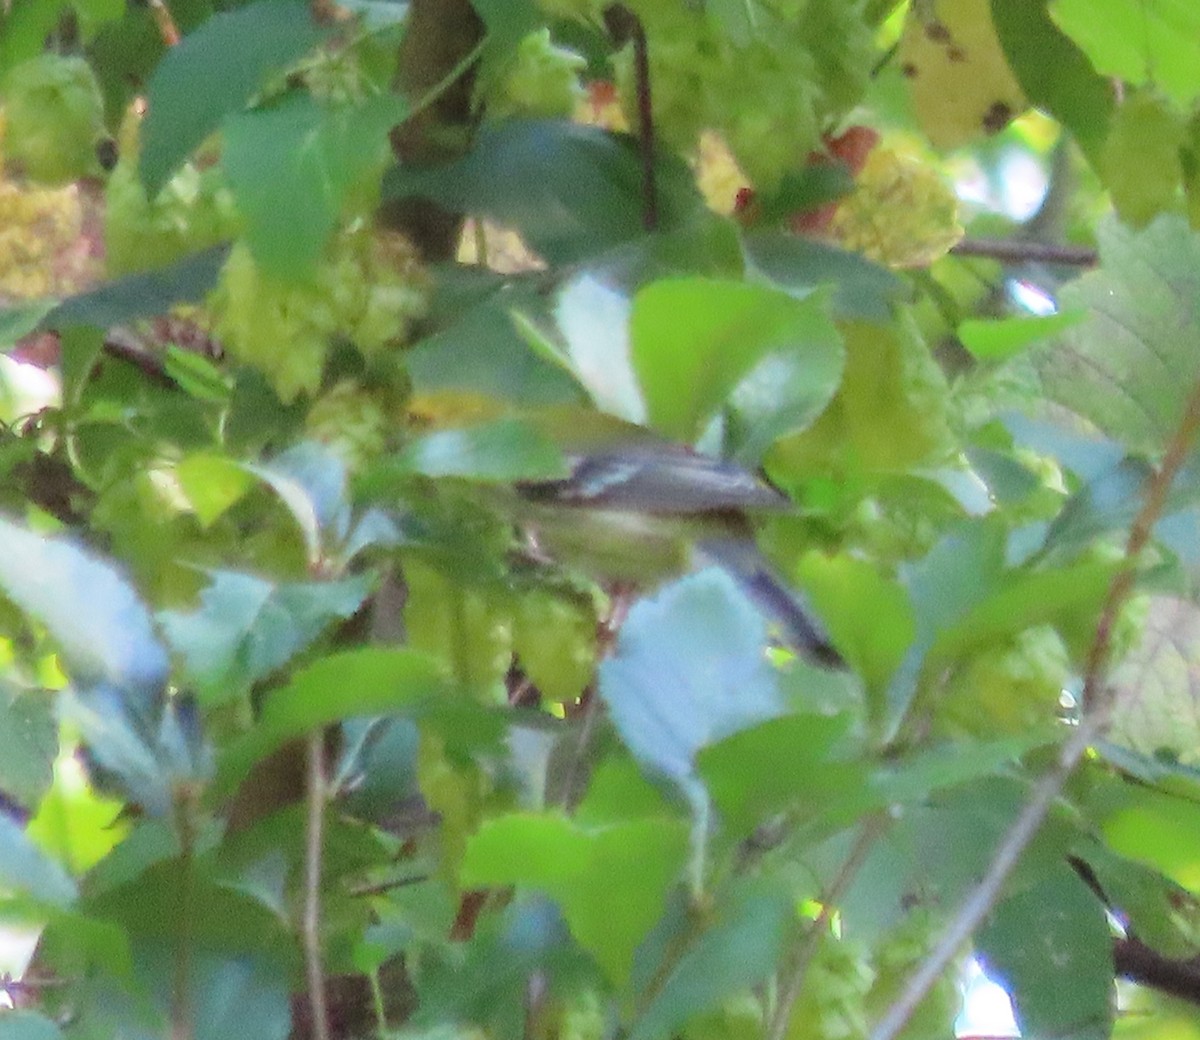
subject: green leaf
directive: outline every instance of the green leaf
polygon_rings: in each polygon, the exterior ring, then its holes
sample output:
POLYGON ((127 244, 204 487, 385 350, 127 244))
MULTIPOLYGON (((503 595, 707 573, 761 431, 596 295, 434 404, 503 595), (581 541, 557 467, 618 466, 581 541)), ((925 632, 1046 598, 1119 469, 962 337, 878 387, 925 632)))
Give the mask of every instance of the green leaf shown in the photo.
POLYGON ((76 885, 59 864, 48 857, 34 844, 11 817, 0 813, 0 883, 7 889, 23 893, 39 903, 58 908, 67 908, 77 899, 76 885))
POLYGON ((895 273, 858 255, 794 234, 779 231, 747 234, 744 243, 749 267, 784 290, 804 295, 820 285, 833 284, 832 308, 836 317, 885 322, 891 318, 895 304, 911 295, 909 286, 895 273))
POLYGON ((746 834, 767 817, 786 810, 800 803, 805 813, 819 813, 827 801, 836 801, 845 791, 863 788, 866 777, 860 765, 835 760, 854 720, 847 715, 823 716, 805 714, 773 719, 733 735, 698 752, 698 768, 720 814, 735 836, 746 834))
POLYGON ((300 670, 286 686, 273 690, 265 702, 256 728, 232 743, 220 759, 216 787, 228 791, 255 762, 291 738, 311 732, 314 728, 352 717, 378 715, 413 706, 446 690, 445 672, 434 659, 414 651, 365 647, 329 655, 300 670))
POLYGON ((278 961, 261 956, 224 957, 199 954, 193 967, 194 975, 190 992, 195 994, 191 1008, 194 1040, 241 1040, 248 1036, 269 1040, 284 1040, 290 1033, 292 1014, 290 999, 291 977, 286 967, 278 961))
POLYGON ((312 23, 308 5, 298 0, 258 0, 239 10, 216 14, 165 54, 147 85, 148 114, 141 131, 140 174, 149 197, 153 198, 178 167, 217 127, 225 116, 240 111, 270 79, 316 46, 325 35, 312 23))
POLYGON ((208 528, 242 497, 253 484, 252 479, 241 464, 227 457, 213 453, 193 452, 184 457, 175 467, 175 475, 202 527, 208 528))
POLYGON ((102 795, 93 789, 78 762, 73 759, 60 759, 54 766, 53 783, 27 825, 27 834, 39 847, 76 876, 82 876, 112 852, 113 848, 124 844, 128 827, 120 818, 124 805, 121 801, 102 795))
POLYGON ((669 436, 691 442, 740 382, 733 404, 747 430, 745 450, 751 455, 758 454, 780 433, 801 428, 825 407, 838 384, 843 358, 839 337, 827 317, 825 297, 817 294, 801 301, 788 293, 752 283, 693 278, 664 280, 649 285, 635 296, 630 327, 632 360, 642 388, 652 424, 669 436), (768 355, 778 355, 780 362, 742 382, 768 355))
POLYGON ((1128 88, 1113 118, 1098 171, 1110 193, 1116 212, 1125 224, 1140 229, 1160 213, 1182 210, 1181 188, 1185 172, 1180 152, 1187 139, 1189 127, 1185 113, 1174 106, 1153 89, 1135 90, 1128 88))
POLYGON ((1051 0, 1050 13, 1054 21, 1084 52, 1098 72, 1137 85, 1153 84, 1161 88, 1183 106, 1189 106, 1200 94, 1200 82, 1194 73, 1200 62, 1200 8, 1173 0, 1051 0))
POLYGON ((629 1040, 661 1040, 674 1034, 683 1023, 721 1004, 725 999, 762 981, 775 967, 780 956, 788 924, 794 917, 791 897, 782 889, 746 885, 719 909, 716 921, 681 958, 645 1011, 631 1024, 629 1040))
POLYGON ((1144 459, 1125 456, 1081 485, 1068 499, 1049 526, 1043 543, 1046 550, 1067 558, 1086 549, 1106 534, 1127 529, 1141 507, 1144 487, 1154 470, 1144 459))
POLYGON ((489 46, 500 48, 514 47, 527 34, 543 23, 545 17, 539 7, 530 0, 471 0, 471 5, 483 21, 487 31, 489 46))
POLYGON ((264 464, 246 464, 244 469, 260 479, 275 492, 297 524, 303 536, 309 560, 315 562, 349 535, 350 527, 350 512, 347 494, 347 475, 345 460, 331 448, 313 441, 303 441, 264 464))
MULTIPOLYGON (((448 165, 428 168, 395 167, 384 177, 384 198, 426 197, 451 211, 478 213, 519 231, 528 245, 552 265, 573 263, 643 234, 641 214, 642 170, 635 140, 569 121, 511 119, 482 125, 467 156, 448 165)), ((689 168, 679 159, 661 158, 657 170, 661 229, 677 227, 703 206, 689 168)))
POLYGON ((1005 986, 1013 1000, 1016 1018, 1023 1035, 1055 1036, 1075 1040, 1106 1040, 1112 1033, 1114 1000, 1111 935, 1103 904, 1065 864, 1047 875, 1035 886, 1005 900, 993 912, 976 938, 976 949, 988 972, 1005 986))
POLYGON ((619 634, 615 653, 599 666, 599 688, 624 743, 643 764, 686 786, 692 777, 697 751, 743 728, 780 714, 783 709, 777 678, 764 656, 765 627, 761 617, 723 571, 709 569, 677 581, 632 608, 619 634))
POLYGON ((115 567, 86 551, 70 539, 41 536, 0 517, 0 589, 15 606, 44 624, 61 649, 66 669, 74 681, 83 685, 104 681, 146 697, 158 694, 166 680, 169 664, 165 651, 155 636, 149 612, 115 567))
POLYGON ((466 391, 518 404, 531 406, 579 402, 583 394, 564 366, 531 346, 528 336, 518 333, 517 320, 527 323, 529 309, 537 310, 535 296, 527 289, 516 287, 492 293, 475 304, 463 302, 446 327, 419 341, 405 353, 406 367, 418 395, 466 391))
POLYGON ((1115 574, 1115 565, 1107 562, 1085 561, 1072 566, 1046 571, 1016 571, 1006 575, 991 592, 964 611, 956 621, 942 629, 931 652, 943 659, 965 654, 1034 626, 1049 623, 1067 623, 1083 618, 1090 622, 1098 612, 1115 574))
POLYGON ((299 279, 312 272, 354 189, 361 188, 369 174, 380 172, 389 153, 387 131, 405 119, 407 105, 399 94, 380 95, 354 105, 324 107, 306 93, 295 93, 271 106, 236 115, 227 120, 221 161, 246 226, 246 239, 257 263, 268 273, 284 279, 299 279))
POLYGON ((68 0, 17 0, 10 8, 6 7, 0 25, 4 31, 0 35, 0 73, 21 62, 41 55, 45 50, 47 37, 53 32, 68 5, 68 0))
POLYGON ((193 612, 165 611, 158 618, 173 649, 182 659, 188 677, 203 703, 213 706, 243 696, 251 684, 276 671, 312 643, 334 621, 347 619, 357 610, 371 589, 371 577, 362 575, 326 582, 273 583, 252 575, 229 571, 217 571, 201 596, 200 607, 193 612))
POLYGON ((1113 106, 1113 92, 1110 81, 1097 73, 1086 56, 1054 22, 1048 13, 1049 0, 991 0, 992 20, 1010 66, 1030 102, 1058 119, 1071 133, 1093 166, 1098 168, 1113 106))
POLYGON ((1200 886, 1200 859, 1197 855, 1197 837, 1200 833, 1200 805, 1188 798, 1180 797, 1149 788, 1126 785, 1122 802, 1102 820, 1102 831, 1110 849, 1134 861, 1154 868, 1184 888, 1193 889, 1200 886))
POLYGON ((1200 292, 1200 237, 1182 217, 1163 215, 1142 231, 1133 231, 1109 219, 1098 228, 1102 266, 1062 288, 1060 302, 1065 310, 1085 310, 1087 318, 1067 331, 1059 341, 1033 356, 1047 394, 1136 450, 1159 451, 1182 417, 1186 398, 1200 371, 1194 344, 1200 340, 1200 321, 1193 304, 1200 292))
POLYGON ((561 362, 569 369, 601 411, 635 423, 646 421, 646 407, 632 362, 629 323, 632 301, 627 293, 590 273, 585 273, 569 281, 559 292, 554 315, 564 346, 561 362))
POLYGON ((61 1040, 62 1034, 57 1024, 50 1019, 34 1011, 7 1009, 0 1018, 0 1040, 61 1040))
POLYGON ((408 473, 436 477, 460 477, 475 481, 506 484, 524 480, 548 480, 567 476, 569 471, 562 454, 548 436, 532 424, 518 419, 507 418, 463 429, 444 430, 425 435, 407 445, 387 468, 388 473, 408 473))
POLYGON ((891 734, 903 718, 912 702, 926 657, 939 632, 953 625, 964 613, 984 600, 1000 583, 1004 560, 1003 531, 997 524, 983 521, 962 525, 947 535, 921 560, 902 569, 917 626, 914 640, 887 687, 882 712, 883 732, 891 734))
POLYGON ((0 310, 0 347, 7 348, 35 330, 45 317, 57 303, 52 300, 40 300, 30 303, 26 303, 0 310))
POLYGON ((56 330, 82 325, 104 330, 120 325, 163 314, 182 303, 200 303, 215 285, 227 251, 226 246, 217 246, 186 257, 165 268, 133 274, 64 300, 52 309, 40 322, 39 328, 56 330))
POLYGON ((797 566, 797 577, 828 627, 834 644, 870 688, 883 688, 899 664, 914 638, 916 624, 912 607, 903 589, 892 579, 887 578, 876 564, 847 555, 833 556, 809 552, 797 566))
POLYGON ((598 961, 618 986, 628 979, 634 952, 660 914, 669 888, 677 881, 685 860, 688 836, 682 823, 660 819, 628 820, 592 831, 559 814, 513 814, 486 821, 468 843, 461 870, 461 880, 468 886, 520 884, 543 891, 558 901, 574 936, 598 961))
POLYGON ((1053 315, 999 319, 972 319, 962 322, 957 329, 958 339, 974 357, 982 361, 1004 361, 1021 353, 1028 345, 1072 326, 1084 319, 1086 315, 1084 311, 1065 311, 1053 315))
POLYGON ((58 730, 53 714, 51 698, 40 691, 19 692, 6 684, 0 684, 0 792, 7 798, 26 808, 33 808, 49 788, 53 777, 53 764, 58 751, 58 730))

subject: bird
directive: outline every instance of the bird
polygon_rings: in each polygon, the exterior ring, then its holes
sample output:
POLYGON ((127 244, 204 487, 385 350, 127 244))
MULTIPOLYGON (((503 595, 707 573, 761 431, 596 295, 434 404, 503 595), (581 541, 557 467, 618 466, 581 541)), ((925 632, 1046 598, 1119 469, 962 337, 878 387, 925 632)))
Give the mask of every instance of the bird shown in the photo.
POLYGON ((757 473, 740 464, 661 438, 645 428, 606 417, 599 423, 592 419, 565 433, 561 419, 547 424, 563 454, 567 474, 553 478, 518 481, 514 486, 518 520, 550 555, 581 562, 608 577, 642 582, 659 580, 698 564, 714 564, 725 570, 754 604, 776 624, 781 640, 811 664, 831 670, 846 669, 846 663, 803 593, 789 585, 761 553, 755 541, 752 516, 763 513, 784 513, 796 509, 791 500, 757 473))

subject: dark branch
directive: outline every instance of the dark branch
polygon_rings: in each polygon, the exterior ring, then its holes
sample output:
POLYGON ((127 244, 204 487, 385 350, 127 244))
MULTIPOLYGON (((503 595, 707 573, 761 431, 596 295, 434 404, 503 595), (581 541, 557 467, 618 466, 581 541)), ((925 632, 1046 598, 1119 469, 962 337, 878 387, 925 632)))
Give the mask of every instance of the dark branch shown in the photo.
POLYGON ((1114 968, 1117 976, 1200 1006, 1200 958, 1178 960, 1166 957, 1135 938, 1115 939, 1114 946, 1114 968))
POLYGON ((951 251, 954 255, 995 259, 1008 264, 1032 262, 1081 267, 1096 266, 1099 254, 1091 248, 1040 242, 1031 240, 1005 239, 968 238, 959 242, 951 251))

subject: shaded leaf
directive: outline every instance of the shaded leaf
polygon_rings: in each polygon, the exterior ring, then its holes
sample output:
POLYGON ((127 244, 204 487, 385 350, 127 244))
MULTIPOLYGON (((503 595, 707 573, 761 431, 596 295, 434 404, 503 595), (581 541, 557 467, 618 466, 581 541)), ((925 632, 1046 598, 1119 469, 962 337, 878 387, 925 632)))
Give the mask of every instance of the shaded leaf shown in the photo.
POLYGON ((224 117, 243 108, 268 80, 314 47, 324 37, 310 17, 309 6, 299 0, 259 0, 239 10, 217 14, 165 53, 147 87, 148 113, 141 131, 140 173, 148 195, 153 198, 179 165, 216 129, 224 117))
POLYGON ((1148 756, 1168 754, 1185 763, 1200 766, 1200 609, 1187 600, 1156 595, 1149 600, 1139 641, 1113 670, 1109 680, 1116 698, 1110 733, 1114 740, 1148 756))
POLYGON ((34 1011, 7 1009, 0 1018, 0 1040, 60 1040, 62 1034, 57 1024, 50 1019, 34 1011))
POLYGON ((409 473, 435 477, 455 476, 472 480, 507 484, 518 481, 551 479, 567 475, 566 461, 550 439, 535 426, 519 419, 502 419, 462 429, 444 430, 425 435, 408 444, 387 467, 387 473, 409 473))
POLYGON ((1098 166, 1113 106, 1113 91, 1110 81, 1099 74, 1076 44, 1058 28, 1048 13, 1049 0, 991 0, 992 20, 1009 64, 1030 102, 1058 119, 1071 133, 1093 166, 1098 166))
POLYGON ((258 760, 292 737, 303 735, 320 726, 346 718, 386 714, 405 707, 413 707, 447 688, 443 669, 434 659, 414 651, 365 647, 327 655, 297 673, 288 684, 272 691, 265 701, 257 727, 229 745, 219 761, 217 788, 227 791, 258 760))
POLYGON ((735 734, 698 752, 698 769, 720 814, 735 835, 746 833, 765 818, 801 803, 805 813, 818 814, 827 800, 836 800, 843 792, 864 787, 866 779, 862 765, 836 761, 853 719, 848 716, 791 715, 768 721, 735 734))
POLYGON ((784 290, 804 294, 821 285, 833 285, 832 307, 836 317, 880 321, 890 320, 894 305, 912 294, 908 285, 895 273, 854 253, 801 236, 780 231, 747 234, 744 241, 748 265, 784 290))
POLYGON ((75 883, 58 864, 39 849, 10 817, 0 813, 0 883, 7 889, 22 893, 36 901, 51 907, 64 908, 70 906, 78 896, 75 883))
POLYGON ((264 1040, 282 1040, 289 1035, 292 1023, 291 1001, 291 975, 284 965, 262 956, 221 957, 200 955, 194 967, 195 975, 191 990, 195 995, 192 1010, 195 1040, 240 1040, 251 1035, 264 1040))
MULTIPOLYGON (((432 168, 395 167, 384 177, 384 198, 424 196, 452 211, 475 212, 519 231, 527 243, 550 264, 569 264, 642 235, 642 172, 635 140, 569 121, 511 119, 482 125, 468 154, 454 163, 432 168)), ((658 180, 661 228, 669 230, 699 210, 703 206, 689 168, 678 159, 659 159, 658 180)))
POLYGON ((323 554, 349 534, 350 513, 347 495, 347 473, 344 458, 330 447, 311 441, 304 441, 263 464, 246 464, 246 470, 262 480, 277 494, 295 520, 302 534, 310 561, 319 561, 323 554))
POLYGON ((21 692, 2 683, 0 687, 0 794, 23 807, 32 809, 50 786, 53 776, 53 764, 58 751, 58 733, 50 697, 40 691, 21 692))
POLYGON ((63 329, 82 324, 103 329, 166 313, 180 303, 200 303, 214 286, 228 250, 226 246, 217 246, 188 256, 165 268, 133 274, 64 300, 47 313, 38 326, 44 329, 63 329))
POLYGON ((398 93, 376 96, 358 104, 335 107, 321 106, 308 94, 292 94, 273 106, 235 115, 226 122, 221 162, 246 225, 246 238, 255 259, 264 271, 281 278, 297 279, 312 272, 352 191, 381 169, 388 154, 387 132, 404 119, 408 105, 398 93))
POLYGON ((630 1040, 660 1040, 671 1035, 686 1021, 721 1004, 726 998, 758 983, 774 969, 781 953, 787 926, 794 916, 791 897, 783 889, 773 890, 764 886, 745 886, 718 910, 717 920, 681 958, 647 1008, 633 1023, 629 1031, 630 1040))
POLYGON ((1065 864, 1045 876, 1037 885, 1007 899, 996 907, 976 938, 976 949, 988 972, 1003 984, 1013 999, 1016 1018, 1023 1035, 1041 1035, 1083 1040, 1107 1040, 1111 1033, 1114 1009, 1112 947, 1104 905, 1065 864))

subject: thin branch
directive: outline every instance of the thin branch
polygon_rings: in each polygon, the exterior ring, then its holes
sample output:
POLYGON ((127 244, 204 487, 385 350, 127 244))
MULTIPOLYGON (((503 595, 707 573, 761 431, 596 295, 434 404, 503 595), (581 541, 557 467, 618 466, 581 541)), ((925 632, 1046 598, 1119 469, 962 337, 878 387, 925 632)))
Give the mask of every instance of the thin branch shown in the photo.
POLYGON ((185 787, 176 792, 173 807, 180 845, 179 866, 179 901, 180 927, 177 935, 170 1005, 170 1040, 191 1040, 194 1035, 190 992, 193 934, 196 908, 195 903, 195 828, 193 815, 195 811, 194 793, 185 787))
POLYGON ((1095 266, 1098 262, 1097 251, 1090 248, 1018 239, 967 238, 959 242, 951 249, 951 253, 958 256, 990 258, 1009 264, 1032 262, 1084 267, 1095 266))
POLYGON ((847 857, 837 875, 821 898, 821 910, 805 936, 785 985, 774 1010, 768 1032, 768 1040, 784 1040, 787 1034, 793 1007, 801 992, 810 967, 821 946, 828 929, 829 920, 865 861, 870 850, 885 831, 888 821, 884 815, 875 815, 864 823, 847 857))
POLYGON ((1102 696, 1112 647, 1112 630, 1121 610, 1133 589, 1139 557, 1148 543, 1174 479, 1183 464, 1200 429, 1200 383, 1195 384, 1190 395, 1184 416, 1172 437, 1160 467, 1147 485, 1144 500, 1131 528, 1121 567, 1110 583, 1085 667, 1082 700, 1085 711, 1080 723, 1060 750, 1058 762, 1035 786, 1033 794, 1001 842, 983 878, 965 900, 950 925, 872 1032, 870 1040, 894 1040, 959 950, 967 942, 998 900, 1004 885, 1026 848, 1030 845, 1074 769, 1104 729, 1116 703, 1102 696))
POLYGON ((181 33, 171 13, 164 0, 148 0, 148 5, 163 42, 168 47, 172 47, 178 44, 181 38, 181 33))
POLYGON ((323 730, 316 728, 309 735, 307 745, 307 822, 306 833, 304 899, 302 933, 314 1040, 330 1040, 327 993, 322 958, 320 927, 321 906, 320 894, 324 819, 327 787, 323 730))
POLYGON ((655 231, 659 223, 658 204, 654 160, 655 140, 651 86, 647 39, 644 27, 640 19, 634 16, 633 35, 634 59, 639 120, 639 142, 642 166, 643 208, 643 228, 649 232, 655 231))
POLYGON ((610 36, 619 46, 632 42, 634 65, 636 100, 638 115, 638 140, 642 171, 642 222, 644 230, 651 232, 657 229, 659 221, 658 204, 654 162, 655 139, 650 71, 647 38, 642 20, 624 3, 615 3, 604 9, 604 20, 610 36))

